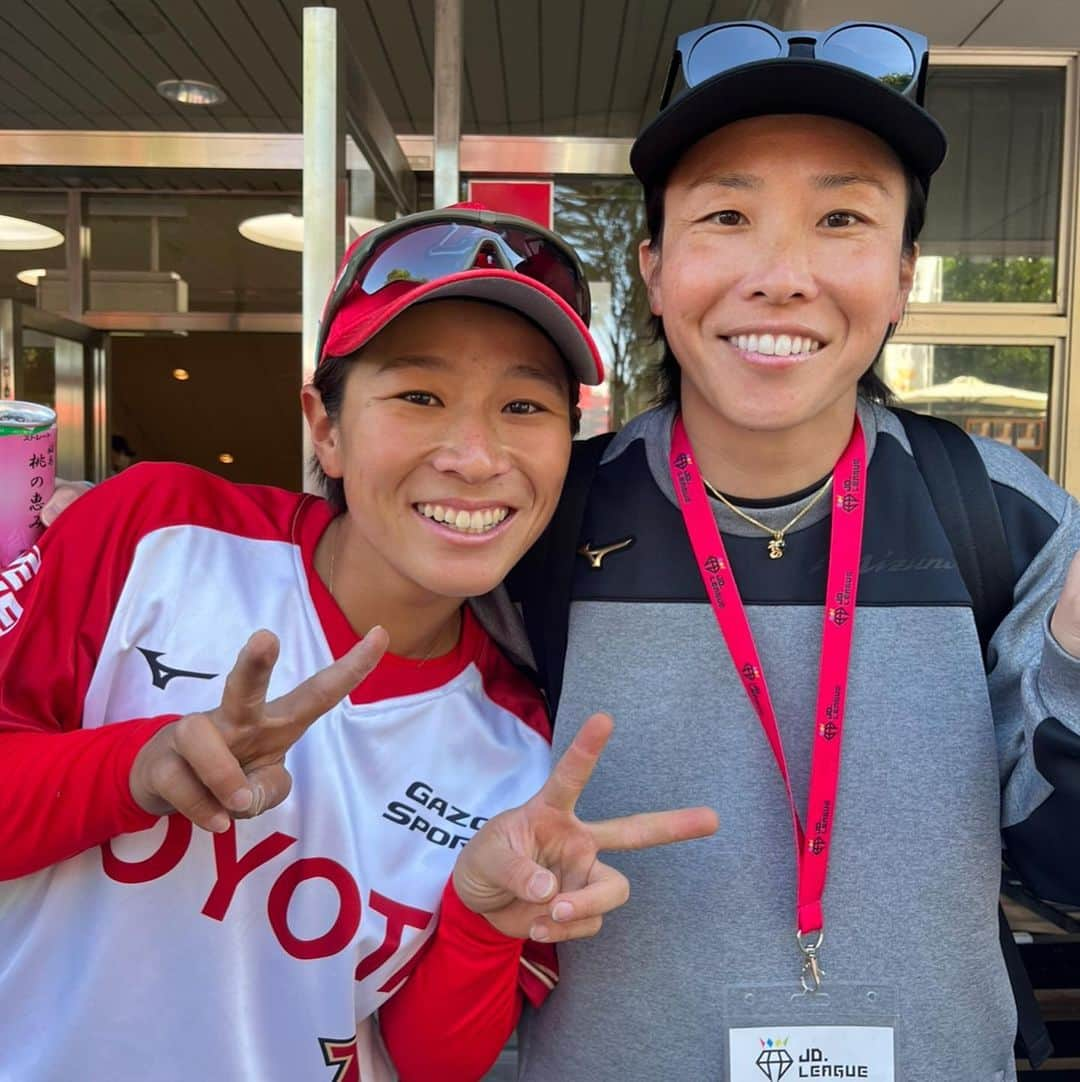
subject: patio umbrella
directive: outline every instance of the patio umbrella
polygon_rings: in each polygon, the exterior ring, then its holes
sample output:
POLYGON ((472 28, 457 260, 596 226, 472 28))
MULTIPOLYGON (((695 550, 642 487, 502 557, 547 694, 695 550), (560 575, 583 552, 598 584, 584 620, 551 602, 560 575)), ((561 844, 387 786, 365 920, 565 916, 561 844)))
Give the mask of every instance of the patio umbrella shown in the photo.
POLYGON ((954 404, 961 407, 986 406, 1007 409, 1040 412, 1046 410, 1048 395, 1044 392, 1031 391, 1005 385, 989 383, 969 375, 962 375, 943 383, 896 394, 896 398, 906 405, 954 404))

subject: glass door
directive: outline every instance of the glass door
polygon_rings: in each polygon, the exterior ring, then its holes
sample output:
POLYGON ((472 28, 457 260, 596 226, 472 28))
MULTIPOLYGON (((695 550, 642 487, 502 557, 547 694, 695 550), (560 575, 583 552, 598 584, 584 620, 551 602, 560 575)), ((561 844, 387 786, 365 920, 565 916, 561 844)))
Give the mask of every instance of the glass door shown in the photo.
POLYGON ((107 475, 107 370, 108 336, 79 322, 5 299, 0 303, 0 398, 34 402, 56 410, 58 422, 57 451, 57 475, 65 478, 101 480, 107 475))

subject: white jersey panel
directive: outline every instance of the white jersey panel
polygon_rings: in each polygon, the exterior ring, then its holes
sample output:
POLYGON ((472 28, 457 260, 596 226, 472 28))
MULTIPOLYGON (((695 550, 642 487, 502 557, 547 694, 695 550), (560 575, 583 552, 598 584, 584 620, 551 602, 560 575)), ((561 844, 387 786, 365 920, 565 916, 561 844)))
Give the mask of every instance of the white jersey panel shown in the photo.
MULTIPOLYGON (((459 849, 489 816, 525 800, 543 784, 551 757, 544 737, 485 694, 482 672, 473 664, 433 691, 362 704, 345 701, 314 724, 287 756, 294 789, 283 805, 214 837, 175 816, 21 880, 0 884, 0 978, 25 992, 16 1011, 0 1020, 0 1081, 67 1082, 72 1078, 168 1082, 203 1080, 332 1080, 356 1049, 356 1025, 398 988, 395 977, 433 931, 435 910, 459 849), (53 1019, 50 1038, 34 1030, 42 1018, 53 1019)), ((271 696, 282 694, 333 660, 309 595, 299 550, 289 543, 253 540, 205 528, 173 527, 150 534, 140 542, 85 702, 86 726, 214 707, 239 648, 254 630, 266 626, 281 638, 281 655, 271 681, 271 696)))

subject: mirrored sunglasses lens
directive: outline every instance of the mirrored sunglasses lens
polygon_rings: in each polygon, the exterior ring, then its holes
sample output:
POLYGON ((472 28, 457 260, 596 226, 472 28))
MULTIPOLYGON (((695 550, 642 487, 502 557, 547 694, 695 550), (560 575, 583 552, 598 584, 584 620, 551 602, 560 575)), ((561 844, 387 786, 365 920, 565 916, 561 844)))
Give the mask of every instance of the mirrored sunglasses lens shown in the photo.
POLYGON ((393 236, 380 244, 368 258, 364 267, 358 269, 357 283, 365 293, 372 294, 392 283, 402 281, 420 284, 440 275, 452 273, 459 268, 459 260, 449 251, 439 252, 439 241, 445 237, 446 227, 440 225, 410 231, 393 236))
POLYGON ((586 289, 576 266, 560 249, 542 237, 510 229, 505 235, 509 244, 521 259, 514 270, 545 285, 565 301, 588 323, 590 315, 586 289))
POLYGON ((477 265, 514 267, 519 258, 501 239, 488 230, 479 230, 469 225, 447 223, 411 230, 388 238, 369 258, 358 279, 364 292, 371 294, 388 285, 402 281, 420 284, 465 270, 477 265))
POLYGON ((694 45, 684 63, 686 82, 692 87, 723 71, 749 63, 781 56, 781 45, 777 38, 762 28, 748 25, 720 26, 707 34, 694 45))
POLYGON ((518 230, 481 229, 470 225, 446 223, 427 226, 393 236, 378 247, 359 271, 357 279, 361 289, 369 295, 396 282, 424 283, 477 267, 509 269, 543 283, 555 292, 587 320, 588 305, 582 300, 585 290, 575 266, 561 251, 545 238, 518 230))
POLYGON ((884 27, 858 26, 841 29, 830 36, 818 52, 819 58, 834 62, 864 73, 903 93, 911 86, 916 74, 916 61, 911 49, 904 39, 884 27))

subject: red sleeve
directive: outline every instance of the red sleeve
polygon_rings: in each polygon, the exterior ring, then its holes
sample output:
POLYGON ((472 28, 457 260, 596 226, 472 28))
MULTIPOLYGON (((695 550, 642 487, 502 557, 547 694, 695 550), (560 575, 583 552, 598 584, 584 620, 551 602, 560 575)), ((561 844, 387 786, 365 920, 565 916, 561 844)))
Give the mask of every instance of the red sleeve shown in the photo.
POLYGON ((127 776, 136 753, 155 732, 174 717, 139 719, 82 731, 85 697, 139 540, 163 518, 164 491, 177 503, 177 467, 143 466, 105 483, 76 501, 42 537, 39 545, 0 570, 0 758, 5 778, 0 790, 0 879, 10 879, 44 868, 122 833, 142 829, 156 821, 133 802, 127 776))
POLYGON ((119 834, 146 829, 159 818, 140 809, 131 798, 128 779, 133 760, 148 738, 175 718, 169 716, 59 734, 0 731, 0 751, 7 780, 0 790, 0 880, 17 878, 66 859, 119 834))
POLYGON ((402 1082, 427 1082, 434 1077, 443 1082, 477 1082, 492 1065, 516 1026, 525 996, 538 1007, 557 978, 553 948, 501 935, 485 918, 469 910, 458 898, 451 879, 444 892, 438 925, 424 954, 403 987, 379 1011, 379 1025, 386 1047, 402 1082))

